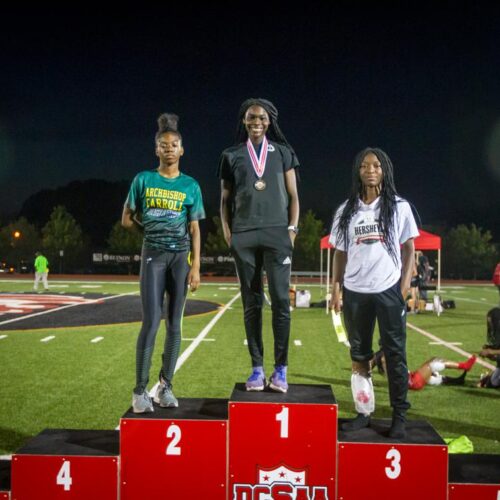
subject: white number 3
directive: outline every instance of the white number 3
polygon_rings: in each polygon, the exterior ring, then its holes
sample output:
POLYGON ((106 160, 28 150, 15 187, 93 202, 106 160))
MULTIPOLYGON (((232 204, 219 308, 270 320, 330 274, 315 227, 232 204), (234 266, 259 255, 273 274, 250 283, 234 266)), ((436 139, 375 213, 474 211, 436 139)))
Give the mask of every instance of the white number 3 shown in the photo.
POLYGON ((386 455, 386 459, 391 460, 390 467, 385 467, 385 473, 389 479, 394 479, 398 478, 401 472, 401 467, 400 463, 401 459, 401 455, 399 451, 395 449, 390 449, 386 455))
POLYGON ((70 473, 70 461, 65 461, 59 471, 56 480, 56 484, 64 486, 64 491, 69 491, 71 487, 72 483, 72 479, 70 473))

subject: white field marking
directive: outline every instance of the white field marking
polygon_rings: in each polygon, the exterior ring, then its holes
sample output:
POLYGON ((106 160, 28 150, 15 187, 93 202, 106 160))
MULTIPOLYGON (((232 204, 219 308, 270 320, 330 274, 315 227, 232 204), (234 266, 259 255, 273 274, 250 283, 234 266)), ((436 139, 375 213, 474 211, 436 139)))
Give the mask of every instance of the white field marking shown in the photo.
POLYGON ((299 340, 294 340, 295 347, 296 346, 302 346, 302 342, 299 340))
MULTIPOLYGON (((429 342, 429 345, 447 345, 445 344, 447 343, 441 342, 429 342)), ((464 345, 460 342, 449 342, 449 343, 446 344, 452 345, 464 345)))
MULTIPOLYGON (((478 300, 459 297, 453 297, 454 300, 461 301, 465 301, 475 303, 484 304, 484 302, 483 301, 487 299, 478 300)), ((493 307, 497 306, 497 304, 491 303, 486 304, 493 307)))
POLYGON ((68 285, 64 285, 52 284, 51 282, 51 286, 50 284, 49 290, 53 288, 67 288, 70 286, 68 285))
POLYGON ((85 289, 92 288, 102 288, 102 285, 81 285, 80 288, 87 288, 85 289))
POLYGON ((219 290, 228 290, 228 287, 219 287, 219 290))
POLYGON ((93 304, 101 301, 114 299, 120 297, 140 293, 137 291, 117 295, 93 300, 88 299, 90 301, 83 303, 71 304, 54 309, 51 309, 16 318, 11 319, 0 322, 0 325, 6 324, 38 316, 51 313, 65 309, 74 307, 78 306, 87 305, 93 304))
POLYGON ((248 344, 248 343, 247 339, 244 339, 243 343, 246 347, 248 344))
MULTIPOLYGON (((472 354, 467 352, 456 346, 451 343, 447 342, 432 334, 415 326, 410 323, 406 323, 408 327, 427 337, 436 342, 438 342, 445 347, 460 354, 469 358, 472 354)), ((479 358, 478 357, 476 363, 481 365, 487 368, 492 370, 496 368, 495 366, 479 358)))
MULTIPOLYGON (((185 341, 194 341, 197 339, 195 338, 183 338, 180 340, 185 341)), ((215 341, 216 339, 211 338, 209 339, 202 339, 202 341, 215 341)))
POLYGON ((105 338, 101 336, 95 338, 90 341, 92 343, 97 343, 103 340, 105 338))
POLYGON ((465 286, 443 286, 442 289, 453 289, 451 290, 465 289, 465 286))
POLYGON ((8 335, 0 335, 0 340, 8 337, 8 335))
POLYGON ((55 336, 49 336, 47 337, 46 337, 40 340, 40 342, 48 342, 56 338, 55 336))
MULTIPOLYGON (((192 343, 184 350, 179 358, 178 358, 174 372, 174 374, 180 369, 185 362, 204 339, 222 316, 231 305, 240 297, 241 293, 239 291, 212 319, 202 331, 198 335, 192 343)), ((149 394, 154 397, 157 388, 159 385, 159 381, 150 389, 149 394)))

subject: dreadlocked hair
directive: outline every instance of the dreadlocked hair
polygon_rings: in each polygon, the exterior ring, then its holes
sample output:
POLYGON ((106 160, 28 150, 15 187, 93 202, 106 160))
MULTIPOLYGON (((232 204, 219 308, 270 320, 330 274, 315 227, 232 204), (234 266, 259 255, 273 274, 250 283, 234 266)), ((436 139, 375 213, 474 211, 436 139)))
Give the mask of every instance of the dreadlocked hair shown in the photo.
POLYGON ((176 134, 182 141, 182 136, 178 130, 178 126, 179 118, 176 114, 170 113, 164 113, 159 116, 157 120, 158 126, 158 130, 155 136, 155 142, 159 140, 162 135, 169 132, 176 134))
POLYGON ((266 135, 275 142, 286 145, 288 147, 293 151, 293 150, 285 137, 278 124, 278 111, 272 102, 261 98, 251 98, 244 101, 241 105, 238 114, 238 120, 236 132, 236 138, 235 145, 245 142, 248 138, 248 134, 244 124, 243 123, 243 119, 248 109, 253 106, 259 106, 265 109, 269 116, 270 124, 266 135))
POLYGON ((383 175, 380 194, 380 218, 378 222, 379 228, 388 252, 392 258, 396 263, 398 254, 397 248, 393 233, 397 191, 394 184, 393 167, 391 160, 385 152, 379 148, 368 147, 357 153, 352 166, 352 179, 351 192, 341 215, 337 226, 334 231, 340 234, 346 249, 350 241, 348 231, 351 220, 357 212, 359 208, 359 201, 363 196, 363 187, 360 176, 360 167, 366 155, 372 153, 377 157, 381 164, 383 175))

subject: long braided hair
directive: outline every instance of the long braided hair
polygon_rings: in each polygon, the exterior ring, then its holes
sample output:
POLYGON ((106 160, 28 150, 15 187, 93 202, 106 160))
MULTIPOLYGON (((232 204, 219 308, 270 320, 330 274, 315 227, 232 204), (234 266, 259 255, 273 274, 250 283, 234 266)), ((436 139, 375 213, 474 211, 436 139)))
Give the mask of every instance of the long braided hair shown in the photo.
POLYGON ((270 122, 268 130, 266 134, 269 138, 275 142, 286 145, 288 147, 293 151, 293 150, 280 128, 278 124, 278 111, 274 104, 268 100, 260 98, 249 98, 241 104, 238 114, 238 122, 236 132, 236 136, 235 145, 245 142, 248 138, 248 133, 243 123, 243 119, 248 109, 253 106, 259 106, 265 109, 269 116, 270 122))
POLYGON ((360 167, 366 155, 371 153, 375 155, 380 162, 383 175, 380 194, 380 213, 379 228, 381 232, 389 254, 396 263, 398 253, 393 233, 395 212, 398 194, 395 187, 393 173, 393 166, 389 157, 384 151, 379 148, 368 147, 357 153, 352 166, 352 177, 351 192, 349 197, 340 217, 336 228, 334 228, 335 233, 339 234, 346 248, 348 247, 349 241, 349 236, 348 232, 350 223, 353 217, 357 212, 359 208, 359 199, 363 197, 363 187, 360 176, 360 167))

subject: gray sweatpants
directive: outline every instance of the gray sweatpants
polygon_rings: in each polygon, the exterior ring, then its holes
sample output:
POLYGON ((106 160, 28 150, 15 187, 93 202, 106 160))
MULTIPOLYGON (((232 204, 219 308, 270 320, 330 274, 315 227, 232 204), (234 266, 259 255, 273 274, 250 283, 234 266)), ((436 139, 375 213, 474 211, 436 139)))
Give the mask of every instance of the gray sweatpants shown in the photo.
POLYGON ((187 278, 190 268, 188 262, 188 251, 180 252, 161 251, 143 248, 140 277, 140 286, 143 315, 143 320, 136 347, 136 386, 133 391, 140 395, 146 388, 149 381, 149 375, 156 336, 162 316, 162 307, 166 295, 166 326, 167 332, 162 359, 162 366, 161 375, 169 384, 172 380, 180 348, 183 311, 187 292, 187 278))

